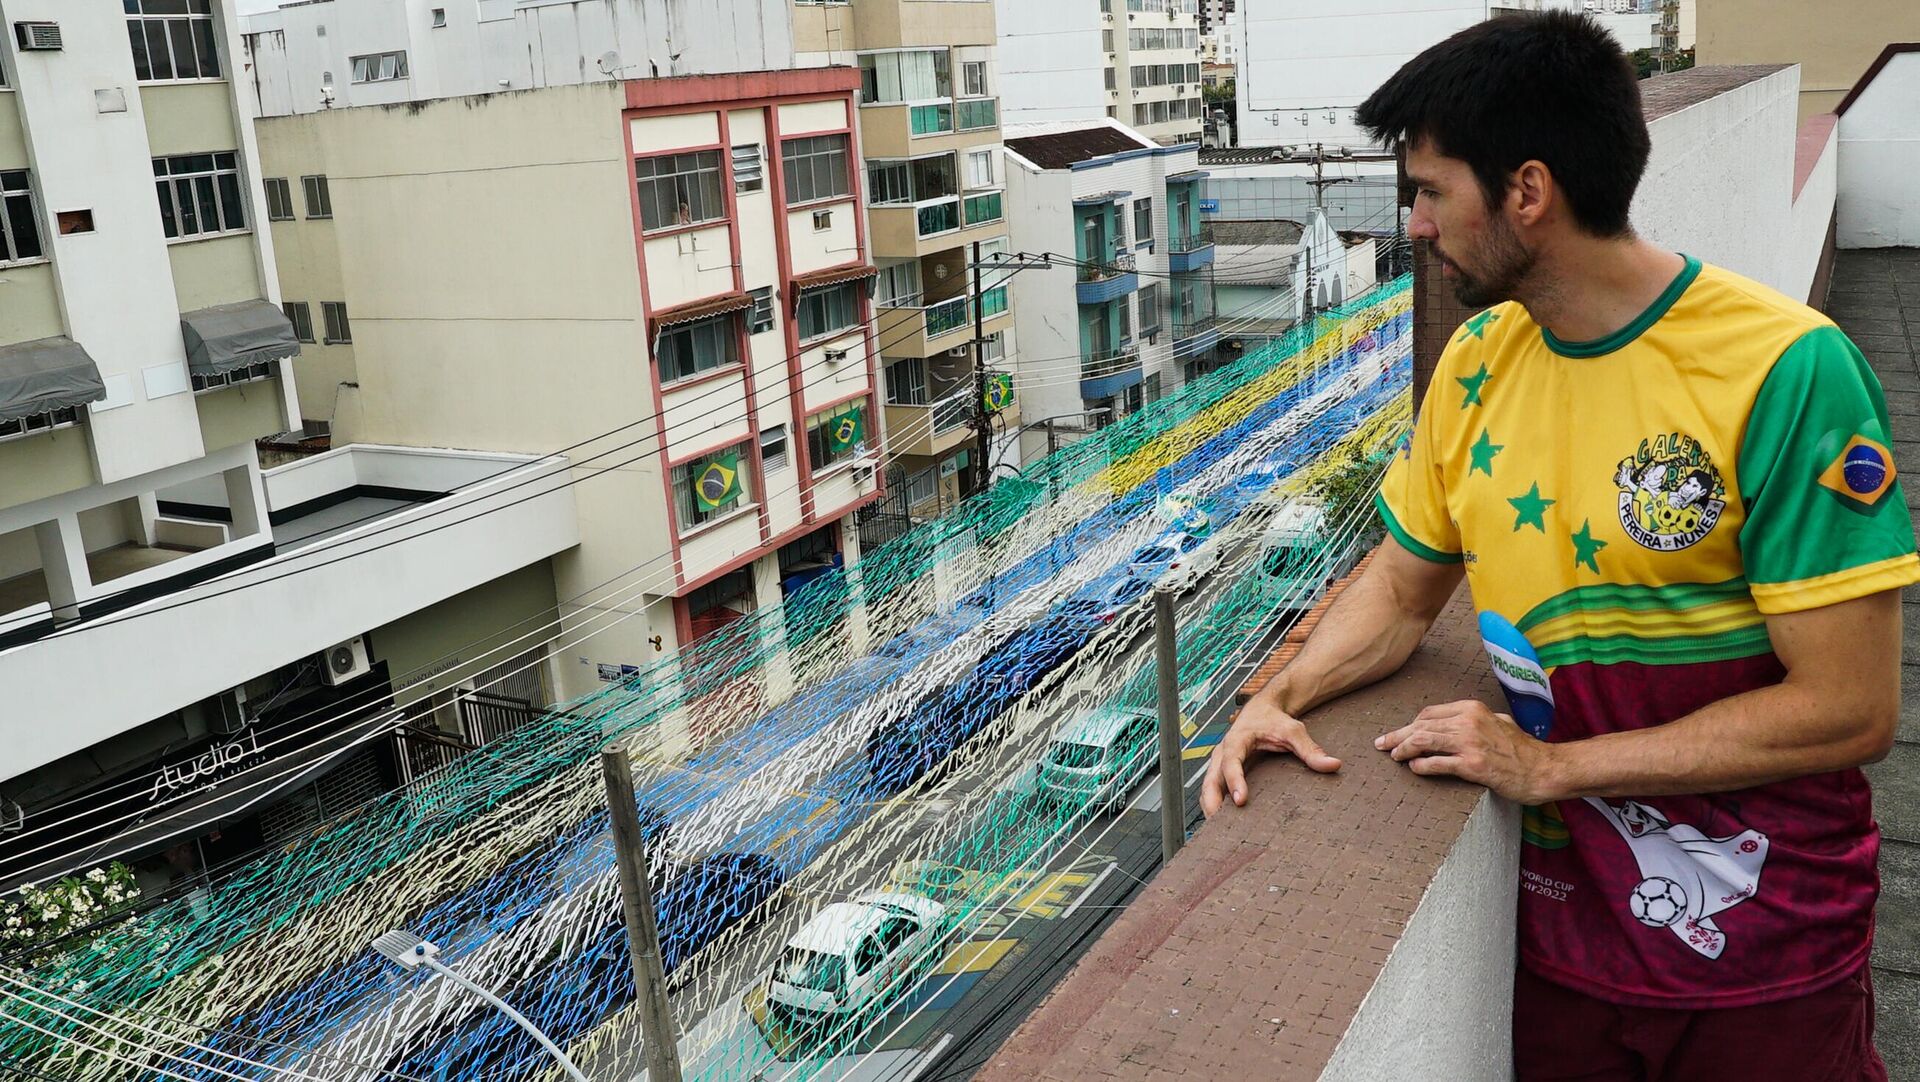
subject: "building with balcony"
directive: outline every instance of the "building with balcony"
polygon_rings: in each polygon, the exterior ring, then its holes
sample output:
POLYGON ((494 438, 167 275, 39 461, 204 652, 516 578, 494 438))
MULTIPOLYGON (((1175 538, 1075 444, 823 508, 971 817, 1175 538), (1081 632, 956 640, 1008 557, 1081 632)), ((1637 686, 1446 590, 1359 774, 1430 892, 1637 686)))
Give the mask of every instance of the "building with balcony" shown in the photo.
MULTIPOLYGON (((263 469, 256 446, 301 426, 295 363, 315 327, 281 298, 270 221, 287 197, 263 183, 237 28, 225 5, 206 0, 128 0, 123 4, 7 0, 9 31, 0 41, 0 685, 7 691, 0 732, 0 886, 124 858, 156 889, 293 837, 400 780, 393 706, 460 709, 442 694, 481 671, 517 674, 502 685, 519 717, 548 700, 539 623, 554 605, 550 557, 577 542, 569 492, 509 501, 504 488, 564 472, 564 458, 349 446, 263 469), (506 640, 474 631, 534 619, 506 640)), ((321 318, 329 341, 352 337, 345 307, 327 309, 321 318)))
POLYGON ((814 569, 858 560, 851 513, 880 495, 881 426, 870 234, 860 182, 859 73, 844 67, 604 82, 391 107, 345 108, 260 120, 263 169, 288 191, 316 180, 330 195, 327 215, 293 213, 274 223, 283 291, 298 304, 341 303, 355 314, 352 341, 317 351, 302 411, 329 422, 336 437, 387 445, 540 455, 562 447, 573 466, 580 546, 553 563, 562 633, 576 640, 557 669, 558 689, 569 699, 602 686, 798 588, 814 569))
POLYGON ((1213 237, 1199 214, 1203 179, 1195 145, 1164 146, 1114 120, 1057 125, 1014 126, 1007 131, 1008 189, 1015 247, 1025 252, 1054 254, 1059 269, 1020 275, 1013 282, 1017 326, 1030 358, 1022 373, 1021 395, 1028 417, 1040 418, 1100 411, 1089 422, 1101 425, 1144 406, 1210 367, 1220 338, 1213 289, 1213 237))
MULTIPOLYGON (((858 115, 875 267, 876 346, 883 372, 888 449, 906 508, 922 515, 973 491, 978 452, 975 422, 983 409, 979 364, 991 375, 1008 375, 1018 367, 1009 285, 1012 271, 984 266, 1009 253, 1001 122, 1001 56, 997 46, 995 5, 989 0, 875 0, 856 5, 795 1, 793 16, 795 57, 800 64, 846 64, 859 69, 858 115)), ((999 409, 995 427, 1018 425, 1018 401, 999 409)))

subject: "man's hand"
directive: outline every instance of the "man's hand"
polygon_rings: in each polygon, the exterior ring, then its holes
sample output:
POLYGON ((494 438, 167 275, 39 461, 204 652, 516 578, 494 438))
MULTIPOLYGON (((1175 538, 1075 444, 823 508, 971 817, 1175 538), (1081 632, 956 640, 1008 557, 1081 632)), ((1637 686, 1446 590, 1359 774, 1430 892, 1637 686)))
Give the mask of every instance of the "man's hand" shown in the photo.
POLYGON ((1211 755, 1200 792, 1203 813, 1210 818, 1230 799, 1235 806, 1244 806, 1247 796, 1245 765, 1256 752, 1292 753, 1313 770, 1325 773, 1338 771, 1341 761, 1325 752, 1308 734, 1305 725, 1263 696, 1249 701, 1211 755))
POLYGON ((1523 804, 1540 804, 1555 799, 1548 776, 1554 747, 1523 732, 1509 715, 1496 713, 1482 702, 1466 700, 1426 707, 1412 723, 1379 737, 1374 745, 1421 775, 1448 775, 1485 786, 1501 796, 1523 804))

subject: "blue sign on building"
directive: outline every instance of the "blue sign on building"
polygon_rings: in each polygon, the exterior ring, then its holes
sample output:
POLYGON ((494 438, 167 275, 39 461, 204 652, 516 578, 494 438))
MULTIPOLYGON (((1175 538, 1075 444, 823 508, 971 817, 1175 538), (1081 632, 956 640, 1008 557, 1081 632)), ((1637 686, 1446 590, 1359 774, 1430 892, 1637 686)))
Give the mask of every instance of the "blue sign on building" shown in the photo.
POLYGON ((1218 199, 1213 199, 1203 198, 1199 200, 1200 213, 1205 214, 1217 214, 1219 210, 1219 203, 1218 199))

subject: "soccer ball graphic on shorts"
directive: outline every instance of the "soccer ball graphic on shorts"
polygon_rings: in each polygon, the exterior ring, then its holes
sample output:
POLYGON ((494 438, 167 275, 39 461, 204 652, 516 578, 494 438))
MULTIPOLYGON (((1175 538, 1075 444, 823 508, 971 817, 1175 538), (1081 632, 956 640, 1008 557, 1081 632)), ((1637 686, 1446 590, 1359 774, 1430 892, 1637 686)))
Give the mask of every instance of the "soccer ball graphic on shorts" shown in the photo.
POLYGON ((1628 899, 1630 912, 1641 923, 1654 928, 1671 927, 1686 914, 1687 898, 1685 890, 1674 880, 1657 876, 1644 879, 1635 886, 1628 899))

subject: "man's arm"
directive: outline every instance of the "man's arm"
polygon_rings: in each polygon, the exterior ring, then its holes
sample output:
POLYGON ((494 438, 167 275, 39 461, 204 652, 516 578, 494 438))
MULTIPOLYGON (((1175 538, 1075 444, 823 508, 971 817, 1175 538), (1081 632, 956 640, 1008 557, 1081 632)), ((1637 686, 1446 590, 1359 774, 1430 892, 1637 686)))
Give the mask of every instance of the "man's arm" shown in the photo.
POLYGON ((1413 723, 1380 738, 1376 745, 1420 774, 1456 775, 1528 805, 1591 796, 1650 796, 1727 791, 1856 766, 1883 758, 1891 748, 1899 713, 1901 645, 1900 590, 1887 591, 1821 608, 1766 617, 1770 639, 1788 674, 1782 683, 1723 699, 1665 725, 1556 744, 1540 743, 1479 702, 1462 702, 1427 708, 1413 723))
POLYGON ((1380 546, 1366 571, 1334 600, 1296 659, 1246 705, 1211 756, 1201 790, 1202 811, 1212 817, 1229 798, 1236 806, 1246 803, 1245 764, 1255 752, 1291 752, 1317 772, 1337 771, 1341 763, 1312 741, 1298 715, 1341 695, 1384 678, 1404 664, 1461 579, 1462 565, 1434 563, 1413 554, 1390 535, 1380 546))

